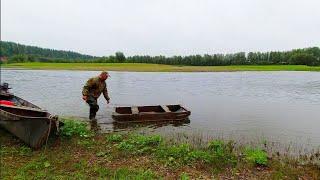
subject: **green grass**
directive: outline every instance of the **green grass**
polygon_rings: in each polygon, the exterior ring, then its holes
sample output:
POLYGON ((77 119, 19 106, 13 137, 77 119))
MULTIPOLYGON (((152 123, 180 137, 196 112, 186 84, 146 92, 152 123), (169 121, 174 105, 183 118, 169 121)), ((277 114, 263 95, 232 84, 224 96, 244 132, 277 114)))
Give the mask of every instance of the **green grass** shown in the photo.
POLYGON ((253 149, 249 147, 239 152, 234 150, 234 143, 217 140, 210 141, 206 147, 195 147, 190 144, 184 143, 174 143, 158 135, 146 135, 133 132, 116 132, 108 134, 95 134, 88 136, 83 136, 83 133, 88 133, 85 122, 77 122, 69 119, 64 121, 66 126, 62 133, 66 133, 68 138, 60 138, 49 142, 48 147, 35 151, 27 147, 20 141, 7 132, 0 128, 0 156, 2 164, 0 165, 1 171, 1 179, 163 179, 237 179, 237 177, 247 179, 320 179, 320 167, 309 164, 301 165, 296 161, 273 159, 267 159, 266 153, 259 149, 253 149))
POLYGON ((260 149, 247 148, 244 153, 246 157, 246 160, 252 163, 254 163, 258 165, 261 165, 266 166, 268 161, 267 157, 267 153, 260 149))
POLYGON ((240 71, 320 71, 320 66, 315 67, 302 65, 248 65, 226 66, 186 66, 164 65, 155 64, 133 63, 44 63, 34 62, 32 63, 21 63, 3 64, 2 67, 7 68, 14 68, 33 69, 38 70, 42 69, 51 70, 98 70, 121 71, 126 71, 149 72, 217 72, 240 71))
POLYGON ((64 137, 69 137, 73 136, 78 135, 81 137, 89 137, 93 135, 93 134, 88 128, 86 124, 82 122, 73 120, 71 119, 64 119, 60 120, 65 124, 60 128, 60 135, 64 137))

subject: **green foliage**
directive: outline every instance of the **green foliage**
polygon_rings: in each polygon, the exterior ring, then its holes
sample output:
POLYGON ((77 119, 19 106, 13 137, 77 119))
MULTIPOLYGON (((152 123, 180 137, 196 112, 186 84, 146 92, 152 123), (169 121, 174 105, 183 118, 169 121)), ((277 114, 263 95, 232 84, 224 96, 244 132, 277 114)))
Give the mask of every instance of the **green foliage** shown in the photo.
MULTIPOLYGON (((77 143, 77 144, 90 149, 91 147, 95 145, 95 141, 91 140, 93 139, 87 138, 82 138, 78 140, 77 143)), ((92 135, 90 133, 90 135, 88 137, 92 135)))
POLYGON ((110 169, 102 167, 95 167, 96 170, 95 170, 98 174, 99 175, 99 179, 101 179, 109 177, 112 175, 112 171, 110 169))
POLYGON ((297 53, 293 55, 290 58, 290 62, 291 64, 302 65, 315 66, 320 64, 319 60, 314 55, 305 53, 297 53))
POLYGON ((120 144, 118 144, 117 148, 124 151, 128 151, 134 153, 135 153, 134 150, 138 148, 132 143, 128 141, 122 141, 124 142, 120 142, 120 144))
POLYGON ((149 63, 156 64, 179 65, 204 66, 218 66, 241 65, 272 65, 279 64, 277 65, 292 64, 314 65, 318 65, 320 60, 320 47, 313 47, 311 48, 307 48, 281 52, 280 51, 274 52, 250 52, 246 54, 245 52, 240 52, 232 54, 215 54, 211 55, 207 54, 203 55, 177 56, 168 57, 162 56, 137 56, 123 57, 121 53, 115 56, 103 57, 92 60, 91 62, 111 63, 122 62, 124 61, 128 63, 149 63), (294 61, 297 59, 296 55, 300 55, 299 61, 294 61))
POLYGON ((154 151, 156 147, 157 147, 161 144, 162 140, 162 139, 160 136, 156 135, 147 136, 135 134, 134 135, 130 135, 127 139, 122 140, 118 145, 117 143, 117 148, 122 151, 128 152, 132 154, 143 154, 149 152, 149 153, 154 151))
POLYGON ((267 157, 267 153, 264 151, 260 149, 246 148, 244 152, 246 160, 251 163, 253 163, 257 165, 265 165, 263 166, 267 165, 268 160, 267 157))
POLYGON ((190 179, 187 173, 183 172, 180 176, 180 180, 189 180, 190 179))
POLYGON ((48 60, 48 61, 56 59, 56 60, 61 59, 91 59, 95 57, 93 56, 80 54, 75 52, 58 50, 37 47, 35 46, 29 46, 11 42, 0 41, 0 53, 1 51, 0 57, 11 57, 13 58, 8 60, 14 62, 23 62, 27 61, 30 62, 37 60, 37 61, 41 61, 48 60))
POLYGON ((9 154, 17 156, 32 156, 32 149, 30 147, 23 145, 19 147, 1 147, 0 145, 0 155, 4 155, 9 154))
POLYGON ((114 134, 110 135, 107 135, 106 138, 108 142, 121 142, 123 140, 123 136, 120 134, 114 134))
POLYGON ((46 177, 46 172, 47 170, 52 168, 51 165, 51 163, 45 157, 41 156, 37 159, 35 159, 31 161, 27 162, 22 166, 21 167, 17 167, 16 170, 15 176, 13 176, 13 179, 29 179, 27 178, 31 176, 36 178, 33 179, 42 179, 46 177))
POLYGON ((120 62, 121 63, 125 61, 126 59, 126 58, 122 52, 116 52, 115 54, 115 58, 116 62, 120 62))
POLYGON ((320 47, 313 47, 280 52, 281 51, 263 52, 248 52, 250 53, 241 52, 230 54, 213 54, 181 56, 174 56, 170 57, 160 56, 133 56, 127 57, 121 52, 116 52, 115 55, 100 57, 95 57, 68 51, 62 51, 42 48, 31 46, 27 46, 11 42, 7 42, 1 41, 1 53, 0 57, 9 57, 9 62, 31 62, 35 61, 44 62, 58 62, 62 63, 73 62, 78 63, 82 62, 95 63, 121 63, 125 62, 130 63, 147 63, 156 64, 179 65, 204 66, 218 66, 241 65, 276 65, 274 64, 282 65, 286 64, 307 65, 311 66, 320 65, 320 47))
POLYGON ((25 146, 21 146, 19 149, 19 155, 24 156, 31 156, 32 155, 32 151, 30 147, 25 146))
POLYGON ((158 149, 156 153, 156 156, 159 158, 167 160, 170 163, 178 161, 182 163, 190 163, 191 159, 189 157, 189 153, 191 152, 190 147, 188 144, 182 144, 178 145, 168 146, 163 146, 158 149))
POLYGON ((172 165, 192 164, 193 163, 197 161, 200 161, 206 163, 213 163, 215 158, 212 153, 208 151, 191 149, 189 144, 179 144, 181 145, 177 145, 169 146, 171 145, 161 146, 156 152, 155 156, 161 160, 165 160, 167 164, 172 165))
POLYGON ((191 164, 195 162, 201 162, 210 164, 214 164, 218 166, 232 166, 235 164, 236 160, 234 153, 232 151, 231 143, 225 144, 221 141, 214 141, 210 142, 207 150, 192 149, 189 144, 169 145, 164 143, 161 137, 153 135, 152 136, 148 136, 133 134, 125 138, 122 136, 115 135, 107 136, 107 141, 109 142, 116 143, 116 148, 121 151, 127 154, 135 155, 140 154, 149 154, 154 155, 158 160, 163 161, 168 165, 177 166, 185 164, 191 164))
POLYGON ((221 140, 213 140, 208 143, 208 148, 210 152, 211 152, 213 156, 212 161, 211 163, 216 164, 216 170, 218 170, 223 167, 228 166, 235 166, 237 162, 237 159, 235 153, 233 152, 234 146, 232 141, 229 141, 227 144, 225 143, 221 140))
POLYGON ((222 156, 224 154, 226 147, 223 141, 219 140, 214 140, 210 142, 209 142, 208 146, 209 150, 213 151, 216 155, 222 156))
POLYGON ((75 120, 66 119, 62 120, 64 124, 60 129, 60 134, 65 137, 77 136, 84 137, 88 137, 92 136, 92 132, 87 128, 87 124, 83 122, 77 121, 75 120))

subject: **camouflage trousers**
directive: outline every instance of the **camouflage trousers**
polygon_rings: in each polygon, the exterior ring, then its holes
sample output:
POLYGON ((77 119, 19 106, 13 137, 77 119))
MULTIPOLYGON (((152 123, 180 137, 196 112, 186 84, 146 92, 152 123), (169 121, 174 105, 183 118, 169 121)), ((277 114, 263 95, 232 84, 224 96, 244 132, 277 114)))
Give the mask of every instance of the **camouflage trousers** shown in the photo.
POLYGON ((99 105, 97 103, 97 98, 96 98, 91 95, 89 95, 87 101, 86 101, 90 107, 89 119, 91 119, 89 120, 95 119, 97 111, 99 110, 99 105))

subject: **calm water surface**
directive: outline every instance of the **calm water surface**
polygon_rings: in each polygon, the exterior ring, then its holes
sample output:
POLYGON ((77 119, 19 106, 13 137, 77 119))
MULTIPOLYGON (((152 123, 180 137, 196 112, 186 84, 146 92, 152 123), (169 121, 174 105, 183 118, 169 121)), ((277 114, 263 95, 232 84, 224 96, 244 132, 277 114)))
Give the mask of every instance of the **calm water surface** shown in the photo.
MULTIPOLYGON (((201 73, 157 73, 135 72, 111 72, 111 77, 107 82, 112 104, 107 105, 102 96, 99 100, 100 110, 97 116, 99 122, 104 130, 113 130, 117 128, 112 123, 111 115, 114 106, 135 105, 181 104, 191 110, 190 122, 178 127, 168 125, 158 128, 154 131, 166 133, 177 132, 194 132, 216 136, 225 136, 230 138, 256 140, 264 139, 281 144, 297 144, 307 147, 320 147, 320 73, 314 72, 235 72, 201 73)), ((81 93, 82 87, 87 79, 98 74, 100 72, 88 71, 3 70, 1 74, 1 81, 10 83, 14 93, 46 109, 55 114, 66 116, 88 117, 89 108, 81 99, 81 93)))

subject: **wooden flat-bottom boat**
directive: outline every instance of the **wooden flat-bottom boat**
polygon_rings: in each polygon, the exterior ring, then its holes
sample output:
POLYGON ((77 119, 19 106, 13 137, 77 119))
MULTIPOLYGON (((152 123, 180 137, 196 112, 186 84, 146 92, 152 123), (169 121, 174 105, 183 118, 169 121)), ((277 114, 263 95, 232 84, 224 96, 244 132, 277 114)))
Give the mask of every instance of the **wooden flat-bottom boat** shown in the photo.
POLYGON ((191 113, 190 111, 180 105, 159 105, 157 106, 143 106, 121 107, 116 107, 115 110, 112 115, 113 119, 117 122, 151 122, 172 121, 183 121, 187 119, 191 113))
POLYGON ((20 139, 31 147, 37 149, 41 147, 48 139, 49 135, 57 131, 60 125, 57 116, 53 116, 46 111, 31 103, 8 92, 7 87, 0 86, 0 101, 1 99, 0 107, 0 125, 5 129, 20 139), (8 103, 3 103, 4 102, 10 102, 8 103))

